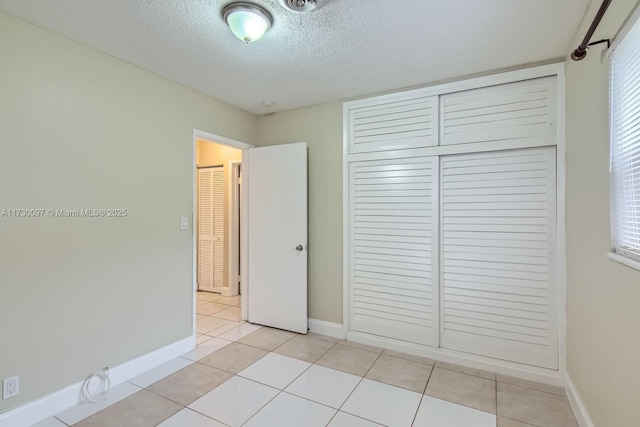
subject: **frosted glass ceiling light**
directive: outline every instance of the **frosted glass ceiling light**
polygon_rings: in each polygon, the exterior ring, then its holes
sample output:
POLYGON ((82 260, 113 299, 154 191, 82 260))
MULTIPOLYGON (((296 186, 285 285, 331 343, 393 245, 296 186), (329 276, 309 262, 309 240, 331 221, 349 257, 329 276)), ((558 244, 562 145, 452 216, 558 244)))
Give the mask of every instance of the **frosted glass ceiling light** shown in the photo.
POLYGON ((260 39, 271 26, 273 22, 272 17, 268 11, 262 7, 253 3, 243 2, 235 2, 225 6, 222 11, 223 18, 235 36, 246 43, 249 43, 260 39))

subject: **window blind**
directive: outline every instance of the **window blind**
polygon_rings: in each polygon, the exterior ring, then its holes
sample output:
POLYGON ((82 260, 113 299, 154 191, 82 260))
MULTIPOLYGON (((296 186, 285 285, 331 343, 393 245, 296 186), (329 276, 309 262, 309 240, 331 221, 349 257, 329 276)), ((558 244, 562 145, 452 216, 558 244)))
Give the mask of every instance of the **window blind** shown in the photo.
POLYGON ((611 58, 610 89, 611 131, 611 202, 612 240, 614 250, 621 255, 640 262, 640 25, 638 20, 619 44, 611 58))

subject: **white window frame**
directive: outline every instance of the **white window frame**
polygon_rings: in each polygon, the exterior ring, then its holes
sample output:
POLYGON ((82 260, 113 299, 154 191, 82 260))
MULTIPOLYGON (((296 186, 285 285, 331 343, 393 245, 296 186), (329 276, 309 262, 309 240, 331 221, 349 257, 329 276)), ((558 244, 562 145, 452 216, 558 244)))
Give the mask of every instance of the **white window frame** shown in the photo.
MULTIPOLYGON (((625 42, 631 37, 635 40, 640 39, 640 7, 633 14, 618 35, 611 49, 610 66, 610 122, 611 142, 610 148, 611 204, 611 229, 612 251, 609 255, 609 258, 636 269, 640 270, 640 241, 637 246, 624 245, 623 241, 625 233, 619 228, 620 218, 620 203, 628 204, 628 191, 625 195, 623 180, 631 173, 626 168, 619 165, 619 158, 623 149, 620 145, 620 135, 623 131, 616 124, 620 121, 621 114, 618 108, 617 94, 621 92, 616 86, 618 81, 616 77, 620 71, 615 69, 617 59, 617 55, 640 55, 640 47, 625 42)), ((640 134, 630 142, 626 143, 632 145, 634 152, 638 151, 637 156, 640 156, 640 134)), ((633 224, 633 232, 640 233, 640 217, 637 224, 633 224)), ((634 107, 633 114, 640 113, 640 103, 634 107)), ((640 178, 634 179, 634 184, 640 184, 640 178)), ((635 99, 640 101, 640 94, 637 94, 635 99)), ((636 77, 640 80, 640 74, 636 77)), ((633 213, 631 217, 637 217, 633 213)), ((625 116, 630 113, 626 112, 625 116)))

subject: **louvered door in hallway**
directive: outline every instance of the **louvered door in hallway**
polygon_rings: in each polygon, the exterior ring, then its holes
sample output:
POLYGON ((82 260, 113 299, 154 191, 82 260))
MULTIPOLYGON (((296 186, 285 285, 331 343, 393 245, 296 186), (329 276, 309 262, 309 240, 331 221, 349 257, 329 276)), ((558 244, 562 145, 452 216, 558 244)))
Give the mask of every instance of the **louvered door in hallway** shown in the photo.
POLYGON ((214 167, 202 167, 198 169, 198 259, 197 265, 198 289, 213 292, 221 292, 224 284, 223 271, 224 251, 224 169, 221 165, 214 167))

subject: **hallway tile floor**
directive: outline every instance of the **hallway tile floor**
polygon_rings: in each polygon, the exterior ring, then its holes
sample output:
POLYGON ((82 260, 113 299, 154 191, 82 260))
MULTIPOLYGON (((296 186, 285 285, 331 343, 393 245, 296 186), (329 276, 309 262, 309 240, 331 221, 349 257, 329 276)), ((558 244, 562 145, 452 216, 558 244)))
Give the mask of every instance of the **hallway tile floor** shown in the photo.
POLYGON ((577 425, 564 391, 560 388, 373 347, 311 333, 301 335, 239 321, 239 298, 226 298, 214 294, 198 293, 196 349, 182 356, 113 388, 105 401, 95 404, 79 404, 39 423, 38 427, 90 426, 103 427, 212 427, 221 426, 282 427, 320 426, 341 427, 395 426, 456 427, 569 427, 577 425))

